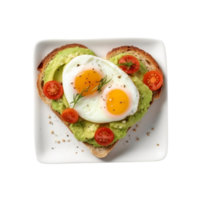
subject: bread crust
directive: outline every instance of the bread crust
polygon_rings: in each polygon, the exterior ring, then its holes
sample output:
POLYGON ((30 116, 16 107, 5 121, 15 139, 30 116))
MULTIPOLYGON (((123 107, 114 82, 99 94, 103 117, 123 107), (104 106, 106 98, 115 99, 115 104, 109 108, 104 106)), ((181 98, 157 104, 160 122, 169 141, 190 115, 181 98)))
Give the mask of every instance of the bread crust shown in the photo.
MULTIPOLYGON (((37 68, 37 69, 40 73, 38 74, 37 85, 38 93, 43 102, 48 105, 58 118, 66 125, 69 130, 73 133, 70 129, 69 125, 66 124, 63 120, 61 116, 58 112, 53 110, 51 106, 51 100, 46 97, 43 92, 43 84, 44 84, 43 80, 44 72, 49 63, 59 51, 69 48, 79 47, 88 49, 87 48, 87 47, 83 45, 79 44, 68 44, 55 49, 51 52, 42 60, 37 68)), ((101 158, 105 157, 114 147, 116 145, 117 141, 115 143, 107 147, 95 147, 92 145, 85 142, 83 142, 92 153, 93 154, 98 157, 101 158)))
MULTIPOLYGON (((125 53, 135 56, 137 58, 144 64, 148 71, 157 71, 161 73, 163 76, 163 73, 160 67, 154 58, 148 53, 143 50, 140 49, 134 46, 119 46, 121 47, 114 48, 106 54, 106 59, 110 60, 109 59, 119 54, 123 53, 127 54, 125 53)), ((153 91, 153 100, 159 98, 162 91, 163 85, 158 89, 159 90, 153 91)))

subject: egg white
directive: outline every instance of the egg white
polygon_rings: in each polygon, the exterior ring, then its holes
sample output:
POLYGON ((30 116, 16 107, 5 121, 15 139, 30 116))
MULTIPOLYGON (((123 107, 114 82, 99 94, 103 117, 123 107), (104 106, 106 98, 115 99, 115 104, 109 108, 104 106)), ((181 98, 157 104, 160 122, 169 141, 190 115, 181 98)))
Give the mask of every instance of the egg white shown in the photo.
MULTIPOLYGON (((94 68, 94 70, 99 72, 104 78, 107 74, 107 80, 112 79, 108 84, 103 87, 101 93, 96 92, 95 94, 91 95, 85 96, 79 100, 74 109, 78 112, 79 116, 84 119, 96 123, 106 123, 121 120, 130 115, 132 115, 137 111, 139 100, 139 93, 137 88, 127 74, 124 72, 117 66, 111 62, 94 56, 88 55, 82 55, 76 57, 69 62, 64 68, 63 75, 62 80, 63 78, 63 86, 65 95, 69 103, 73 101, 73 95, 78 93, 76 89, 74 89, 74 82, 77 75, 78 74, 83 71, 94 68), (106 96, 110 91, 117 88, 123 90, 129 97, 130 105, 126 112, 121 115, 113 115, 107 111, 105 102, 106 96)), ((72 106, 74 104, 69 104, 72 106)))

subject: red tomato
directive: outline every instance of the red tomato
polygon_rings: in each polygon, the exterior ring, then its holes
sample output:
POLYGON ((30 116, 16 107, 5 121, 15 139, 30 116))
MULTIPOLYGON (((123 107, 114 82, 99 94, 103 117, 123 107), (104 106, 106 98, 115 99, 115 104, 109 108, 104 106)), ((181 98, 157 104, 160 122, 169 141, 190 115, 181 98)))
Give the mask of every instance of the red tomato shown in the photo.
POLYGON ((112 131, 108 128, 106 127, 102 127, 98 129, 97 130, 95 133, 95 139, 97 143, 103 146, 107 146, 112 143, 114 139, 114 135, 112 131))
POLYGON ((139 60, 133 56, 130 55, 126 55, 120 58, 122 59, 119 60, 119 64, 123 64, 123 63, 126 65, 121 65, 119 66, 122 70, 128 74, 130 74, 134 73, 139 70, 140 66, 139 60))
POLYGON ((63 94, 63 87, 59 82, 55 81, 50 81, 46 83, 45 84, 43 88, 43 91, 46 97, 48 97, 50 99, 59 99, 63 94))
POLYGON ((74 123, 78 121, 79 117, 78 113, 73 109, 71 108, 67 108, 69 109, 65 109, 62 113, 62 116, 63 120, 69 123, 74 123))
POLYGON ((157 71, 150 71, 148 72, 144 75, 143 82, 145 84, 149 87, 150 90, 154 91, 158 89, 162 86, 163 82, 163 78, 162 74, 157 71))

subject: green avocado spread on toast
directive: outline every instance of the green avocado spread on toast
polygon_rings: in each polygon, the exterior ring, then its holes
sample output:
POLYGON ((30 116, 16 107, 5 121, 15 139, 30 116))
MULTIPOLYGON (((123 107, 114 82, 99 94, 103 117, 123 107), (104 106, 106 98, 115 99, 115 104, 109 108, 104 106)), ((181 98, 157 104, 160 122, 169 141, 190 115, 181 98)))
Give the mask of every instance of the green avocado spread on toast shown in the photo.
MULTIPOLYGON (((123 120, 119 121, 112 122, 104 124, 99 124, 87 121, 83 119, 79 118, 78 122, 74 123, 75 124, 70 124, 70 128, 74 135, 79 141, 86 142, 95 146, 96 148, 101 146, 96 142, 94 138, 96 130, 100 127, 108 127, 113 131, 114 135, 114 140, 110 145, 120 139, 124 137, 127 133, 128 128, 132 126, 141 119, 148 109, 152 100, 152 91, 143 83, 143 79, 144 75, 147 71, 147 69, 141 61, 140 63, 140 69, 135 73, 129 76, 137 88, 139 92, 140 96, 138 108, 137 112, 132 115, 125 118, 126 123, 122 123, 123 120)), ((74 47, 76 48, 71 48, 65 49, 56 54, 56 55, 49 63, 45 70, 45 74, 43 79, 45 83, 52 80, 55 80, 62 83, 62 75, 64 67, 67 64, 75 57, 81 55, 96 55, 91 50, 78 47, 74 47)), ((66 108, 69 108, 69 103, 66 98, 64 94, 61 99, 51 101, 52 109, 56 111, 61 114, 66 108)), ((118 54, 109 60, 117 66, 119 59, 123 56, 129 54, 118 54)))

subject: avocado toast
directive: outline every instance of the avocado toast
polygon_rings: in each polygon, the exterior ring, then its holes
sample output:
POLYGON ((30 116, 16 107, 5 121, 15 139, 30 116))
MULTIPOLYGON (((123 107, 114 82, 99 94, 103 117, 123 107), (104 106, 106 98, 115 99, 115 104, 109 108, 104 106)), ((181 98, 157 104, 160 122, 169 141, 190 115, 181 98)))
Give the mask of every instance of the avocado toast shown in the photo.
MULTIPOLYGON (((135 56, 138 60, 144 64, 148 72, 149 71, 157 71, 161 74, 163 75, 163 73, 155 59, 149 54, 146 52, 145 51, 133 46, 120 46, 122 47, 115 48, 111 50, 111 51, 107 53, 106 58, 112 62, 117 64, 118 61, 122 55, 131 55, 135 56)), ((152 103, 154 99, 158 99, 159 98, 162 91, 163 84, 160 88, 154 91, 153 92, 153 96, 152 103)))
MULTIPOLYGON (((59 109, 57 109, 57 112, 55 108, 53 110, 52 105, 52 101, 46 97, 44 93, 43 92, 44 80, 45 74, 45 70, 49 64, 58 53, 64 50, 77 48, 79 49, 80 47, 82 52, 84 48, 85 50, 89 49, 85 46, 80 44, 68 44, 53 50, 53 51, 46 56, 41 62, 37 68, 40 73, 38 75, 37 84, 38 94, 45 104, 49 105, 49 106, 51 109, 67 127, 70 131, 70 125, 64 121, 63 120, 60 113, 59 114, 59 109)), ((91 151, 94 155, 100 158, 105 157, 112 149, 115 145, 116 143, 113 144, 107 147, 95 147, 92 145, 85 142, 84 143, 91 151)), ((91 51, 87 52, 86 50, 86 54, 90 54, 95 55, 92 51, 90 52, 91 51)), ((64 106, 67 107, 67 106, 68 105, 64 106)), ((62 104, 61 107, 63 106, 62 104)))
MULTIPOLYGON (((61 114, 63 110, 69 107, 69 104, 66 100, 64 94, 61 100, 51 100, 46 97, 43 92, 43 86, 47 81, 56 80, 62 83, 62 79, 60 79, 59 73, 62 73, 64 64, 66 64, 75 57, 83 54, 90 55, 95 55, 92 51, 88 49, 84 46, 79 44, 71 44, 60 47, 54 50, 50 53, 43 59, 38 67, 39 72, 37 84, 38 92, 41 98, 63 122, 75 135, 75 136, 79 141, 79 137, 77 137, 77 133, 79 130, 79 135, 82 130, 80 126, 77 128, 76 124, 71 124, 64 122, 61 114)), ((142 83, 138 80, 138 76, 140 79, 146 71, 156 70, 160 70, 158 65, 154 59, 148 54, 142 50, 135 47, 124 46, 114 49, 107 54, 107 59, 117 65, 116 61, 122 54, 124 55, 128 54, 129 55, 134 54, 141 62, 141 71, 134 76, 130 76, 133 81, 138 88, 140 88, 139 91, 142 94, 138 112, 132 116, 128 117, 126 125, 120 121, 118 122, 111 122, 109 125, 111 129, 117 131, 115 132, 120 132, 121 135, 119 139, 125 136, 129 128, 137 121, 139 121, 146 112, 149 106, 153 101, 154 98, 158 98, 161 92, 161 88, 157 91, 152 92, 142 83), (145 97, 142 97, 144 93, 148 93, 145 97)), ((91 151, 96 157, 102 158, 106 156, 110 152, 117 142, 118 140, 114 141, 111 145, 105 147, 101 146, 97 146, 93 141, 95 140, 81 140, 91 151)), ((88 125, 89 122, 85 122, 83 118, 81 121, 88 125)), ((97 125, 93 123, 90 123, 90 125, 97 125)), ((85 131, 85 127, 83 130, 85 131)))

